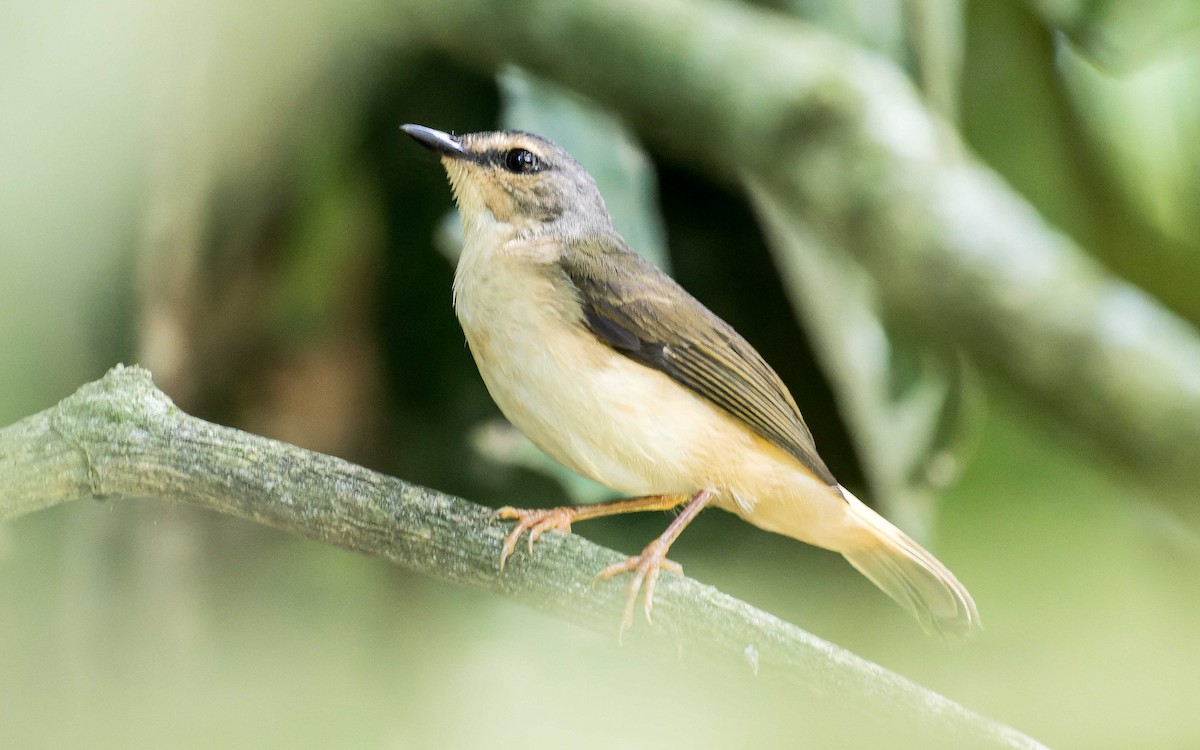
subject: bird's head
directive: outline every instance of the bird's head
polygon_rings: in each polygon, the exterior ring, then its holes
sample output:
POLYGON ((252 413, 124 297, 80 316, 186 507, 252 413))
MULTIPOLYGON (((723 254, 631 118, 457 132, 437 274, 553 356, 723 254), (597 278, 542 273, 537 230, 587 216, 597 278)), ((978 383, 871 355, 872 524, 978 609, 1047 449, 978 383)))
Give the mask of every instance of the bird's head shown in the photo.
POLYGON ((403 130, 421 144, 439 155, 448 175, 465 223, 486 219, 511 226, 520 232, 535 231, 547 225, 590 227, 610 226, 610 218, 595 182, 585 169, 565 151, 544 138, 523 131, 503 131, 471 133, 457 136, 422 126, 402 125, 403 130))

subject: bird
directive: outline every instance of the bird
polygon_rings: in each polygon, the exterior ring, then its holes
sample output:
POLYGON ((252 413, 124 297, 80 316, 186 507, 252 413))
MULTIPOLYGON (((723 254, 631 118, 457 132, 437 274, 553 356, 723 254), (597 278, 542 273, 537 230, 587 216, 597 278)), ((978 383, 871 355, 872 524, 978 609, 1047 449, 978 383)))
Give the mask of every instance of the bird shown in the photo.
POLYGON ((408 123, 401 130, 438 156, 447 174, 462 223, 463 245, 452 283, 453 308, 485 386, 504 416, 540 449, 566 467, 627 497, 607 502, 540 509, 500 508, 494 518, 514 523, 500 550, 500 574, 525 533, 531 555, 540 536, 552 530, 569 534, 575 522, 616 514, 680 509, 665 531, 639 554, 599 571, 600 579, 630 574, 618 635, 632 626, 639 593, 645 619, 651 623, 655 588, 662 571, 682 572, 666 553, 687 526, 706 507, 721 508, 762 529, 842 554, 849 563, 917 619, 924 630, 945 637, 963 636, 981 627, 979 612, 969 592, 941 562, 837 482, 817 452, 813 437, 785 383, 748 341, 661 270, 630 248, 616 229, 593 177, 572 156, 549 140, 527 131, 504 130, 454 134, 408 123))

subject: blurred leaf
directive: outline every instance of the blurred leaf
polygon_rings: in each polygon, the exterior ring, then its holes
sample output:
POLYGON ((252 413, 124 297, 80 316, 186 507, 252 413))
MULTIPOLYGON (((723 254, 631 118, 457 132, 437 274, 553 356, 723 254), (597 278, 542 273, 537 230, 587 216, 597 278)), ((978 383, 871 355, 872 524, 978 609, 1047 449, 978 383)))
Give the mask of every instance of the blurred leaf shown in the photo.
POLYGON ((849 41, 874 49, 901 63, 905 63, 906 45, 905 3, 912 0, 787 0, 783 4, 784 8, 800 18, 817 25, 849 41))
POLYGON ((979 393, 962 363, 948 364, 890 329, 882 318, 870 278, 849 255, 825 244, 802 220, 786 211, 765 187, 748 180, 749 192, 798 317, 805 327, 830 382, 857 449, 874 498, 899 525, 921 537, 927 530, 937 491, 949 485, 959 474, 981 404, 979 393))
POLYGON ((1074 46, 1065 42, 1058 46, 1058 67, 1087 133, 1115 176, 1113 181, 1143 216, 1161 232, 1200 251, 1196 239, 1200 234, 1200 218, 1195 210, 1200 197, 1200 46, 1165 54, 1126 75, 1115 76, 1100 70, 1074 46))
POLYGON ((786 0, 782 5, 788 11, 853 43, 882 53, 904 68, 919 85, 926 100, 932 108, 951 121, 956 120, 963 58, 964 32, 962 0, 786 0))
POLYGON ((1174 52, 1200 37, 1200 4, 1193 0, 1159 0, 1152 2, 1137 0, 1026 0, 1030 7, 1050 26, 1054 27, 1067 36, 1075 47, 1095 64, 1112 73, 1130 72, 1157 59, 1165 52, 1174 52))
POLYGON ((908 29, 917 78, 925 100, 931 108, 950 121, 956 121, 958 116, 959 92, 961 87, 965 37, 963 0, 907 0, 908 29))
MULTIPOLYGON (((1072 51, 1064 39, 1047 32, 1046 23, 1025 5, 975 1, 968 4, 968 55, 964 72, 962 131, 972 150, 1031 201, 1045 217, 1117 273, 1151 293, 1194 323, 1200 322, 1200 300, 1191 281, 1200 271, 1200 255, 1186 245, 1194 238, 1173 239, 1152 224, 1113 165, 1114 136, 1099 129, 1096 116, 1076 91, 1068 55, 1104 81, 1110 79, 1072 51)), ((1113 112, 1113 116, 1126 119, 1141 118, 1141 111, 1113 112)), ((1126 108, 1141 106, 1127 101, 1126 108)))

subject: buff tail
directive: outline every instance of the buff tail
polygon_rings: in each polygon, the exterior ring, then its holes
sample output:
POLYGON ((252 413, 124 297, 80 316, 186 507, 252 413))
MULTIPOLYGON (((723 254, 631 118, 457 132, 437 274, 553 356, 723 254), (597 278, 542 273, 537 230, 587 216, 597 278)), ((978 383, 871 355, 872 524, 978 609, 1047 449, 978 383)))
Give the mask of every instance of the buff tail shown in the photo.
POLYGON ((981 627, 979 614, 971 595, 950 571, 932 555, 848 491, 841 488, 863 533, 854 533, 852 543, 840 551, 853 566, 915 617, 926 631, 946 637, 962 637, 981 627))

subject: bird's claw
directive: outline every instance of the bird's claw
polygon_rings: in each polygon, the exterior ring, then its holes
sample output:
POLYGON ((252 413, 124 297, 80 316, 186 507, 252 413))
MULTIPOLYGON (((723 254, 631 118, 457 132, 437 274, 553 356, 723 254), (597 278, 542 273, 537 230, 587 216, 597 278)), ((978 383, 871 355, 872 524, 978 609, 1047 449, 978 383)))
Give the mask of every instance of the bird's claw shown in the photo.
POLYGON ((639 592, 643 595, 643 612, 647 622, 652 623, 653 598, 659 576, 663 570, 682 576, 683 570, 681 565, 666 558, 668 545, 657 540, 646 547, 640 555, 629 557, 625 561, 608 566, 597 574, 597 579, 608 579, 623 573, 633 573, 628 584, 626 602, 618 636, 619 641, 625 631, 632 627, 635 607, 639 592))
POLYGON ((548 530, 555 530, 565 533, 571 533, 571 508, 562 508, 525 510, 506 506, 496 511, 493 517, 497 520, 513 520, 518 521, 504 540, 501 551, 499 565, 500 571, 503 572, 507 560, 514 552, 521 535, 528 531, 528 548, 531 555, 534 543, 548 530))

